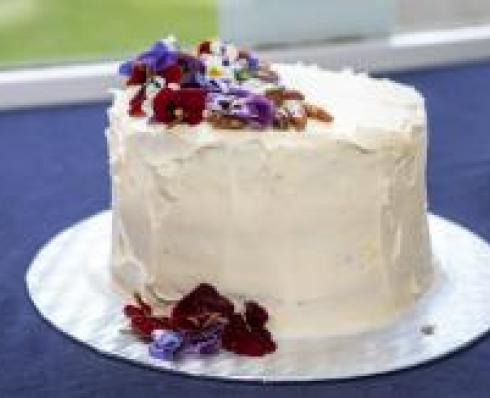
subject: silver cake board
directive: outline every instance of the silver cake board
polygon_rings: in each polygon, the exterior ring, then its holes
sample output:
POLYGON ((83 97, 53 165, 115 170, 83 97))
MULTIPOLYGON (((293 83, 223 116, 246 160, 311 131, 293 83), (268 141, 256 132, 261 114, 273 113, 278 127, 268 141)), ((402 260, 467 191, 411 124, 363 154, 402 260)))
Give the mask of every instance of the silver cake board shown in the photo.
POLYGON ((197 358, 187 358, 174 362, 161 361, 148 356, 148 346, 130 334, 121 332, 127 328, 127 321, 121 312, 126 300, 113 289, 109 272, 109 260, 111 233, 111 212, 105 211, 70 227, 53 238, 41 249, 32 262, 26 276, 28 292, 39 313, 52 325, 69 336, 103 354, 156 369, 211 378, 268 382, 307 381, 350 378, 384 373, 407 368, 447 355, 484 336, 490 328, 490 246, 482 239, 460 226, 437 216, 429 215, 429 221, 434 257, 439 268, 431 289, 422 296, 415 306, 387 326, 367 333, 346 336, 296 340, 287 339, 279 340, 277 353, 260 358, 248 358, 225 352, 212 356, 197 358))

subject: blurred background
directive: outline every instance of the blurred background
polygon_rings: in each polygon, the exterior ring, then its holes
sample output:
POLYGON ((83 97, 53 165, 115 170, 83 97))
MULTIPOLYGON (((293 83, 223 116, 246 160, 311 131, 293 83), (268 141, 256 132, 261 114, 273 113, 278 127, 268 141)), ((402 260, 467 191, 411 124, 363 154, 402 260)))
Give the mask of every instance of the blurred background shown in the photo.
POLYGON ((293 45, 300 43, 336 43, 392 34, 490 24, 490 1, 483 0, 259 0, 36 0, 0 0, 0 69, 80 61, 96 61, 121 58, 143 48, 156 39, 173 32, 182 42, 194 43, 208 37, 220 36, 234 41, 265 48, 293 45))

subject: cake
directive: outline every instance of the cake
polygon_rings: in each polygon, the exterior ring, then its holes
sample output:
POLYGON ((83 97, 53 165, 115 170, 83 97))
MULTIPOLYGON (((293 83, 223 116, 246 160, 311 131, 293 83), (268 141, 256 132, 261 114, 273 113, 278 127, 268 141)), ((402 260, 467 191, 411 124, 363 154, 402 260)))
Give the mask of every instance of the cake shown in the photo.
POLYGON ((426 165, 427 129, 424 100, 416 90, 398 83, 348 71, 334 72, 307 65, 264 64, 251 53, 217 41, 203 41, 192 55, 181 50, 173 39, 157 42, 153 48, 121 66, 121 72, 128 77, 126 88, 115 90, 107 132, 112 188, 112 244, 111 273, 116 286, 125 293, 140 292, 161 301, 177 300, 203 282, 213 286, 236 303, 254 299, 267 309, 270 317, 268 327, 277 338, 352 334, 383 326, 411 307, 430 284, 432 272, 431 254, 427 220, 425 171, 426 165))

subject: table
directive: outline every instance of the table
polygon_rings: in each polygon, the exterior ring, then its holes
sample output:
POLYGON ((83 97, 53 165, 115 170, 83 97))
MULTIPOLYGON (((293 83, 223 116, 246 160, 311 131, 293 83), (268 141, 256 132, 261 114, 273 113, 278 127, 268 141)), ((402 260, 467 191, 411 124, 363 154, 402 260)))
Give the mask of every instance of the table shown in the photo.
MULTIPOLYGON (((4 112, 0 114, 0 397, 145 397, 156 396, 176 398, 196 396, 203 397, 279 397, 283 398, 336 397, 490 397, 490 338, 486 338, 463 351, 444 359, 409 370, 386 375, 342 382, 318 382, 306 384, 268 385, 209 381, 158 372, 101 356, 59 333, 40 318, 29 301, 24 284, 25 271, 36 252, 50 237, 75 222, 108 207, 110 195, 104 130, 107 102, 81 105, 4 112)), ((430 137, 428 180, 430 207, 433 212, 460 223, 490 241, 490 62, 394 74, 389 77, 417 86, 426 96, 431 130, 430 137)))

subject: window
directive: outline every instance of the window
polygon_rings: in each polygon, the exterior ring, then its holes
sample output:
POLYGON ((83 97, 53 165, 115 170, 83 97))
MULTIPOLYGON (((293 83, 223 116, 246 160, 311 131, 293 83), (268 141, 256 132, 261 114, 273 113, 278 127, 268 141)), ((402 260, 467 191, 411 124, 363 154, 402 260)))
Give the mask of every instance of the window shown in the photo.
POLYGON ((219 36, 250 46, 265 47, 335 42, 369 37, 380 38, 394 32, 407 32, 490 23, 490 2, 486 0, 252 0, 0 0, 0 68, 6 69, 19 66, 114 59, 123 58, 140 50, 156 39, 173 33, 184 43, 194 43, 204 38, 219 36))
POLYGON ((347 67, 374 72, 445 64, 462 61, 478 60, 490 57, 490 1, 486 0, 167 0, 0 0, 0 109, 83 101, 109 98, 109 88, 119 85, 115 72, 119 61, 141 51, 157 39, 174 33, 183 44, 195 44, 204 38, 221 37, 248 47, 254 46, 263 58, 275 62, 308 62, 334 69, 347 67))
POLYGON ((126 56, 146 46, 157 38, 173 33, 185 42, 192 42, 217 34, 217 9, 215 0, 0 0, 0 64, 4 67, 18 65, 102 59, 126 56))

